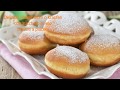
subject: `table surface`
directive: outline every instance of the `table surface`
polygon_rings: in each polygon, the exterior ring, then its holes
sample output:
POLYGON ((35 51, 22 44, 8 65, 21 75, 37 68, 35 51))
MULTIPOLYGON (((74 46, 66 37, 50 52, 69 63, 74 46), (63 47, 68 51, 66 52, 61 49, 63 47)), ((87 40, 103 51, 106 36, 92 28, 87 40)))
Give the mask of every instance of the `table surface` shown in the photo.
MULTIPOLYGON (((18 73, 5 61, 1 56, 0 58, 0 79, 22 79, 18 73)), ((106 13, 106 16, 116 14, 120 14, 120 11, 114 12, 112 12, 108 11, 110 12, 104 11, 103 11, 105 15, 106 13)))
POLYGON ((1 56, 0 58, 0 79, 22 79, 18 73, 5 61, 1 56))

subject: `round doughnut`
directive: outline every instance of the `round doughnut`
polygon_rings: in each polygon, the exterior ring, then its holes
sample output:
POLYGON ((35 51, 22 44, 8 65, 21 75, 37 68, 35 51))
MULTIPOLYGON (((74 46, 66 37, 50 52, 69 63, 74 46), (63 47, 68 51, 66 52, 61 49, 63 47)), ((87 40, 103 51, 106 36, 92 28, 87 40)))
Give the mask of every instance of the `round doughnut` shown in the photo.
POLYGON ((75 79, 84 77, 88 72, 90 69, 90 61, 86 53, 83 52, 78 49, 71 46, 59 46, 47 52, 45 56, 45 62, 46 66, 50 72, 54 74, 59 77, 66 79, 75 79))
POLYGON ((53 17, 57 16, 62 18, 60 19, 61 18, 57 19, 48 19, 45 24, 43 28, 45 30, 45 34, 48 39, 53 42, 58 44, 65 45, 74 45, 79 44, 85 41, 90 35, 92 31, 92 29, 89 25, 87 21, 82 17, 80 16, 76 13, 72 13, 72 12, 67 13, 61 12, 63 13, 59 13, 55 15, 53 15, 53 17), (47 23, 48 23, 49 21, 50 25, 46 24, 47 23))
POLYGON ((44 34, 44 31, 24 31, 20 34, 19 38, 18 43, 21 50, 29 54, 44 54, 50 50, 51 49, 52 49, 56 47, 56 44, 54 44, 47 39, 44 34))
POLYGON ((89 40, 84 43, 80 46, 80 49, 87 53, 90 59, 90 61, 92 65, 101 66, 110 66, 117 63, 119 60, 120 62, 120 41, 117 37, 110 35, 104 34, 106 35, 95 35, 90 38, 89 39, 89 40))

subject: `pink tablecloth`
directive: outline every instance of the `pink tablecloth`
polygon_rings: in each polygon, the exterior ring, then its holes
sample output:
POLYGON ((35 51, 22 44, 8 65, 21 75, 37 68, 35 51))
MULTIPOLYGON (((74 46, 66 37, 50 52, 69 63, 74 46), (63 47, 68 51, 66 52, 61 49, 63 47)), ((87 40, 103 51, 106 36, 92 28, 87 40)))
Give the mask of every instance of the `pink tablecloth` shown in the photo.
MULTIPOLYGON (((42 75, 38 75, 32 68, 28 62, 22 57, 20 56, 16 56, 12 55, 12 53, 7 49, 5 45, 1 44, 0 45, 0 57, 1 55, 4 59, 5 60, 14 68, 23 79, 49 79, 51 78, 42 75)), ((120 67, 119 69, 114 72, 114 74, 108 79, 120 79, 120 67)))
POLYGON ((6 60, 18 73, 23 79, 50 79, 48 77, 41 75, 39 75, 34 71, 30 65, 23 57, 19 56, 15 55, 17 56, 12 55, 12 53, 7 49, 5 45, 1 44, 0 45, 0 56, 4 58, 4 60, 6 60))

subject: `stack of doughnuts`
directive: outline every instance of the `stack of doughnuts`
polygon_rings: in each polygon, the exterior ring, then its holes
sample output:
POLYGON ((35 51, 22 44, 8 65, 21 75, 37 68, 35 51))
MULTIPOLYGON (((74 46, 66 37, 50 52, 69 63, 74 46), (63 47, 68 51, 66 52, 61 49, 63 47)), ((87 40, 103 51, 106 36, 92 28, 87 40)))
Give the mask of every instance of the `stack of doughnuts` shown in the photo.
POLYGON ((46 23, 44 24, 43 31, 24 31, 19 37, 19 46, 21 50, 29 54, 44 54, 45 56, 45 64, 49 71, 59 77, 67 79, 73 79, 82 78, 89 73, 90 67, 90 63, 91 65, 100 66, 108 66, 113 65, 120 61, 120 40, 117 38, 111 35, 94 35, 94 33, 88 22, 76 13, 74 12, 64 12, 64 11, 54 15, 53 16, 53 17, 57 16, 61 16, 63 18, 59 19, 47 19, 46 23), (78 48, 72 46, 76 46, 77 45, 80 47, 78 48), (46 24, 51 22, 51 25, 46 24))

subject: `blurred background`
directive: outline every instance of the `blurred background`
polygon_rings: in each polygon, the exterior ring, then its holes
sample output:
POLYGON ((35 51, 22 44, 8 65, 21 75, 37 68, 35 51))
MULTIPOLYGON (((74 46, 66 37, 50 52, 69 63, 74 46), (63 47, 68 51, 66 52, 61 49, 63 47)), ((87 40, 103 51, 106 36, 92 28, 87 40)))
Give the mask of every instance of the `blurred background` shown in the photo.
MULTIPOLYGON (((6 26, 2 24, 4 23, 2 22, 6 23, 10 23, 7 21, 5 21, 3 20, 5 16, 10 16, 8 15, 17 17, 17 19, 20 23, 24 22, 25 25, 29 20, 30 19, 26 17, 31 16, 31 18, 35 17, 36 16, 41 16, 47 14, 53 15, 59 12, 60 11, 0 11, 0 28, 6 26)), ((100 11, 103 12, 107 17, 107 19, 114 19, 112 18, 119 19, 120 21, 120 11, 100 11)))
POLYGON ((47 14, 48 14, 52 15, 57 13, 59 11, 0 11, 0 29, 1 27, 10 26, 8 24, 12 21, 10 20, 4 20, 5 17, 11 18, 9 17, 10 15, 12 20, 14 17, 17 17, 17 20, 22 23, 24 22, 25 25, 29 20, 28 16, 29 17, 30 15, 31 19, 36 16, 41 16, 47 14))

